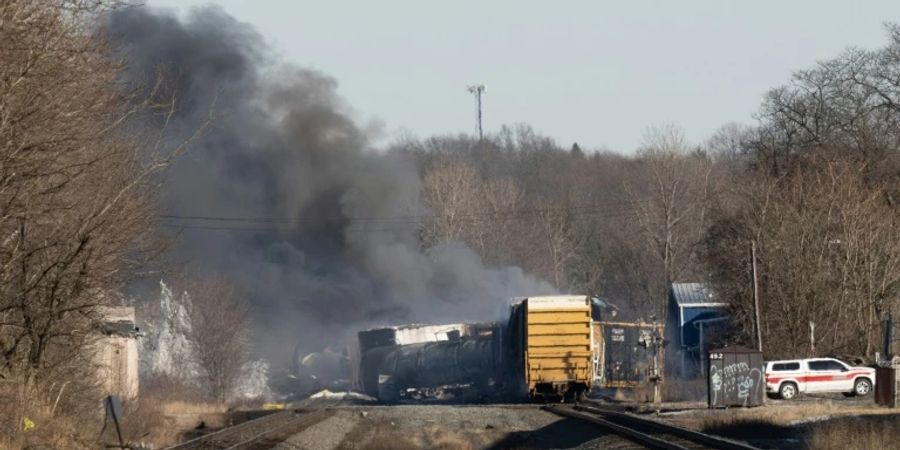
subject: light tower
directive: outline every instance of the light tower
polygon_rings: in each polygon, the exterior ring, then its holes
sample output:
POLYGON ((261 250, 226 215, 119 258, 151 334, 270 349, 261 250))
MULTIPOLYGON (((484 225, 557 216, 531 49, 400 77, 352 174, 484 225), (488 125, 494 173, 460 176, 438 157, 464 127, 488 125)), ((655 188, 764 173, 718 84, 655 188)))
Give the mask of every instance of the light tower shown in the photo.
POLYGON ((479 84, 477 85, 471 85, 467 87, 467 91, 475 95, 477 107, 477 126, 479 137, 479 141, 483 141, 482 114, 482 96, 485 92, 485 84, 479 84))

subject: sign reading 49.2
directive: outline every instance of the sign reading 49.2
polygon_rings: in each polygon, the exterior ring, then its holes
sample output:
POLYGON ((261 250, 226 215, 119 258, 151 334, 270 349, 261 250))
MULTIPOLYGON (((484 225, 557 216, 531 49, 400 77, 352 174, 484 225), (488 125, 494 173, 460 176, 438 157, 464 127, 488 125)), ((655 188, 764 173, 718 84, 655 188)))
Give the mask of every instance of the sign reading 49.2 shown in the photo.
POLYGON ((709 355, 709 359, 712 360, 720 360, 724 359, 724 357, 723 353, 710 353, 709 355))

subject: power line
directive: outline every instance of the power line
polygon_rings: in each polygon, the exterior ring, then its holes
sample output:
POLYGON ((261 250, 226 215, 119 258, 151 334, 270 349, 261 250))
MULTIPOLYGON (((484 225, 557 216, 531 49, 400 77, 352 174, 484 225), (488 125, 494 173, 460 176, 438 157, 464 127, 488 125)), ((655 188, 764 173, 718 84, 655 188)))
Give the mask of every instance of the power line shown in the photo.
MULTIPOLYGON (((266 218, 202 216, 187 216, 166 215, 158 217, 168 220, 176 220, 176 223, 168 222, 160 223, 163 227, 187 230, 229 231, 269 233, 295 233, 304 231, 289 227, 293 225, 323 223, 319 221, 308 219, 266 218), (177 223, 177 220, 187 221, 187 223, 177 223), (212 222, 215 224, 206 224, 201 222, 212 222), (202 223, 190 223, 198 220, 202 223), (238 225, 229 225, 237 221, 238 225)), ((542 212, 565 213, 571 221, 582 221, 588 219, 609 219, 626 217, 633 213, 633 208, 610 209, 610 204, 604 207, 589 205, 562 209, 553 208, 486 213, 475 213, 460 215, 452 217, 458 222, 476 224, 488 222, 517 221, 528 222, 543 219, 542 212)), ((340 231, 350 233, 387 233, 408 231, 410 227, 426 225, 427 221, 441 218, 443 216, 400 216, 396 217, 366 218, 352 218, 346 221, 346 227, 340 231)))
POLYGON ((538 215, 544 213, 574 213, 585 211, 605 210, 622 208, 631 209, 634 202, 621 200, 617 201, 581 205, 562 208, 540 208, 464 213, 458 213, 450 215, 418 215, 367 217, 343 217, 337 216, 321 217, 314 219, 279 217, 245 217, 206 215, 184 215, 166 214, 156 216, 161 219, 188 221, 205 221, 251 223, 302 224, 318 224, 330 220, 339 220, 345 223, 418 223, 429 220, 442 219, 472 219, 483 218, 487 220, 498 217, 520 217, 530 215, 538 215))

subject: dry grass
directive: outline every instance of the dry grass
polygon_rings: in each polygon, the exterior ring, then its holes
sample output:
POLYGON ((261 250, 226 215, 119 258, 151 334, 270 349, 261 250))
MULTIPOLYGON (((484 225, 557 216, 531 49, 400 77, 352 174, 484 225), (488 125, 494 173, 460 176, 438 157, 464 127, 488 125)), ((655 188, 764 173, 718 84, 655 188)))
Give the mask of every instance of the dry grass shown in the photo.
POLYGON ((695 418, 700 420, 695 428, 710 429, 745 422, 764 422, 780 426, 792 426, 807 422, 849 416, 896 414, 896 410, 860 405, 850 406, 839 401, 835 402, 829 400, 823 402, 796 404, 782 404, 753 408, 733 408, 725 410, 710 410, 695 418))
POLYGON ((121 423, 125 441, 129 443, 150 443, 158 445, 168 445, 176 442, 179 435, 171 420, 166 419, 163 413, 163 404, 155 399, 147 397, 143 397, 139 400, 126 405, 126 414, 121 423))
MULTIPOLYGON (((52 385, 43 390, 42 394, 28 395, 26 400, 20 400, 21 394, 13 383, 1 383, 0 388, 0 450, 20 448, 43 445, 49 448, 78 450, 101 448, 106 444, 115 444, 118 440, 113 423, 108 421, 104 429, 104 412, 100 404, 101 393, 91 390, 89 386, 68 387, 74 383, 67 384, 61 395, 57 395, 60 389, 52 385), (24 433, 22 415, 34 424, 33 428, 24 433)), ((139 399, 123 401, 124 413, 120 423, 124 442, 131 444, 151 444, 156 448, 177 443, 184 431, 194 428, 201 422, 210 427, 224 426, 227 420, 227 407, 221 404, 206 402, 193 402, 172 398, 172 393, 180 390, 176 386, 170 391, 157 386, 151 390, 144 391, 139 399)))
POLYGON ((803 439, 808 449, 838 450, 859 449, 897 449, 896 436, 900 436, 900 413, 896 410, 874 407, 870 405, 848 405, 842 402, 824 401, 815 403, 781 404, 755 408, 737 408, 726 410, 708 410, 675 419, 681 425, 712 433, 739 439, 751 439, 768 438, 772 439, 791 438, 803 439))
POLYGON ((210 401, 195 388, 172 378, 164 377, 155 377, 148 380, 142 380, 141 395, 138 401, 126 406, 126 413, 122 428, 128 442, 149 444, 158 447, 174 444, 179 441, 183 433, 196 427, 201 423, 208 427, 220 427, 226 425, 228 407, 223 404, 210 401))
POLYGON ((126 413, 122 423, 122 428, 126 443, 151 444, 156 447, 171 445, 179 442, 183 433, 194 428, 202 422, 208 427, 221 427, 227 423, 226 407, 220 404, 206 403, 194 403, 161 399, 148 395, 144 395, 137 401, 126 405, 126 413))
POLYGON ((211 400, 202 390, 171 377, 157 376, 142 380, 140 400, 126 404, 126 413, 122 428, 128 443, 151 444, 157 448, 174 444, 180 441, 184 433, 201 425, 208 428, 219 428, 229 425, 232 411, 243 409, 258 409, 262 402, 246 400, 238 404, 229 405, 211 400))
POLYGON ((872 450, 885 450, 898 448, 898 436, 900 436, 900 416, 882 416, 862 418, 858 417, 847 417, 822 423, 813 424, 809 429, 808 448, 824 450, 844 450, 856 448, 872 450))
POLYGON ((102 409, 98 408, 96 387, 88 383, 36 383, 32 389, 25 389, 22 379, 14 379, 0 384, 0 449, 45 445, 54 448, 62 448, 75 450, 96 448, 103 419, 102 409), (34 426, 25 432, 24 426, 26 421, 34 426))

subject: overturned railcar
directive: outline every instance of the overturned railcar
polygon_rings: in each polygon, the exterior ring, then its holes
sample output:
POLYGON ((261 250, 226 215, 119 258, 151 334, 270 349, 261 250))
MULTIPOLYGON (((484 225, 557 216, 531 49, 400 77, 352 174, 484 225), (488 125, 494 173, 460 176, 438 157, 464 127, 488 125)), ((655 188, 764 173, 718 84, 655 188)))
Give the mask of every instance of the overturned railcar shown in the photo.
POLYGON ((442 326, 429 325, 373 330, 359 333, 360 345, 358 384, 365 393, 384 401, 396 401, 406 399, 479 399, 494 391, 501 376, 503 355, 502 348, 503 331, 500 323, 469 324, 451 329, 444 334, 435 335, 429 332, 442 326), (407 339, 398 339, 393 330, 404 329, 407 339))

